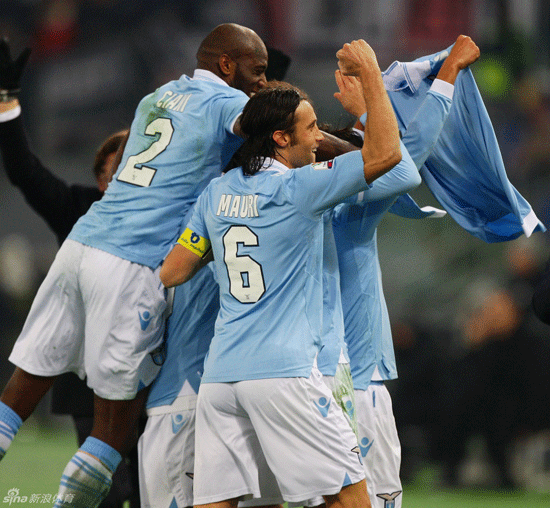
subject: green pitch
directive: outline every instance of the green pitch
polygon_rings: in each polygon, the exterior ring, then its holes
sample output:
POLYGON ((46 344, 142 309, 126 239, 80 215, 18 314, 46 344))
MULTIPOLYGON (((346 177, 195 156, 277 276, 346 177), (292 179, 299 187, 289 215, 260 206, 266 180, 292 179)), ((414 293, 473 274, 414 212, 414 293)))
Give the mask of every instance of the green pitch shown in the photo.
MULTIPOLYGON (((52 428, 42 429, 31 419, 22 428, 0 465, 0 508, 7 506, 14 508, 39 505, 46 495, 52 496, 56 494, 61 474, 65 466, 76 450, 76 437, 70 426, 64 425, 56 431, 52 428), (20 497, 27 496, 27 503, 17 499, 16 494, 20 497), (35 497, 31 504, 30 499, 34 493, 35 497)), ((424 486, 418 483, 404 487, 403 508, 550 508, 550 495, 519 492, 505 493, 490 491, 477 491, 473 489, 442 491, 433 487, 424 486)))

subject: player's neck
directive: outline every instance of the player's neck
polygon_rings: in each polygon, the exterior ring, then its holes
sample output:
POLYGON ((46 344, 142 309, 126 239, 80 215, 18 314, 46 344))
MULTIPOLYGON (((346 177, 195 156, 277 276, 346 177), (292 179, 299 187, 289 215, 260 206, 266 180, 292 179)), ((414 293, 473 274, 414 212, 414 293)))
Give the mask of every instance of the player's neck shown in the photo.
POLYGON ((294 168, 294 167, 290 161, 289 163, 289 160, 288 155, 284 149, 279 149, 273 158, 285 166, 291 169, 294 168))

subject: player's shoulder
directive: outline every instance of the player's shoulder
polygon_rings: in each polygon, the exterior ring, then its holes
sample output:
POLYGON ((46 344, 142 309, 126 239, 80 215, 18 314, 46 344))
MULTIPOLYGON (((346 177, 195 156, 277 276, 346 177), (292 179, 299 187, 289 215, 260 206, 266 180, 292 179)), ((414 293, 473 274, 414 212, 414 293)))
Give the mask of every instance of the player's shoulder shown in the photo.
POLYGON ((180 86, 192 87, 200 91, 202 91, 213 97, 226 97, 228 98, 239 97, 248 99, 245 93, 228 85, 220 80, 216 81, 212 79, 188 78, 190 77, 185 76, 185 80, 180 79, 178 82, 180 86))

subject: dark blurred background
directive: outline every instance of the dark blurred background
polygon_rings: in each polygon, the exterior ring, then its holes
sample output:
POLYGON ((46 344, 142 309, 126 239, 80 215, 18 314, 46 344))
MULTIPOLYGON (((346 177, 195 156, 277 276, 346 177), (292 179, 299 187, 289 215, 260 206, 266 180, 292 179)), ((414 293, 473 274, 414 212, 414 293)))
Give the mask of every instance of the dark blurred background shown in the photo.
MULTIPOLYGON (((365 38, 376 52, 382 70, 395 60, 407 61, 449 47, 460 33, 470 35, 481 48, 481 58, 472 68, 495 129, 510 179, 546 226, 550 226, 550 3, 546 0, 328 0, 230 1, 157 0, 0 0, 0 35, 8 36, 15 55, 28 45, 34 49, 23 79, 22 103, 27 130, 36 154, 65 181, 93 185, 92 163, 95 150, 107 135, 129 125, 139 99, 166 81, 193 72, 198 43, 217 23, 236 22, 253 28, 269 46, 283 51, 293 59, 285 79, 304 88, 313 100, 320 121, 345 126, 352 121, 334 98, 335 51, 352 39, 365 38)), ((379 244, 385 292, 392 321, 400 379, 389 384, 403 448, 402 479, 412 483, 430 471, 438 483, 451 486, 476 485, 508 489, 516 486, 550 493, 550 328, 535 319, 529 307, 533 288, 550 254, 547 232, 503 244, 488 245, 464 232, 451 219, 411 221, 389 215, 379 227, 379 244)), ((1 171, 0 182, 0 388, 13 370, 7 359, 37 287, 58 250, 55 238, 43 221, 32 212, 1 171)), ((438 205, 422 186, 412 194, 420 204, 438 205)), ((48 425, 47 403, 36 416, 48 425)))

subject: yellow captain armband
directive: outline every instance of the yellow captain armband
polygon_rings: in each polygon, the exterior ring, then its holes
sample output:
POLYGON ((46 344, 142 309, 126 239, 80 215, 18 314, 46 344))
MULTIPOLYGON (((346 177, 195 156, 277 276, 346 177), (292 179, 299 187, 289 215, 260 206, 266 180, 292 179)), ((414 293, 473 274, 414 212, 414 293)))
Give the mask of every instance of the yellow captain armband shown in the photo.
POLYGON ((187 227, 180 237, 177 242, 178 243, 189 250, 202 258, 210 251, 211 245, 210 241, 198 235, 188 228, 187 227))

